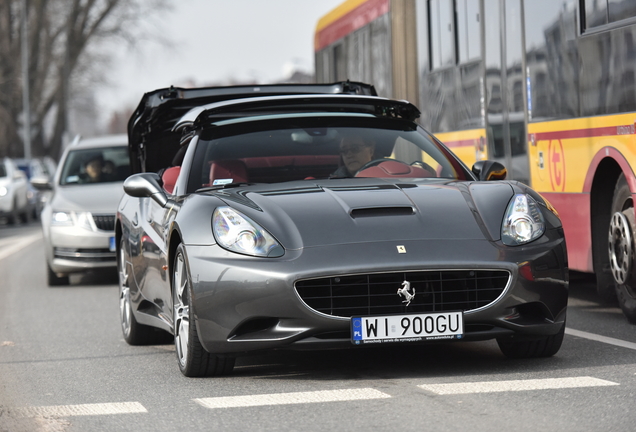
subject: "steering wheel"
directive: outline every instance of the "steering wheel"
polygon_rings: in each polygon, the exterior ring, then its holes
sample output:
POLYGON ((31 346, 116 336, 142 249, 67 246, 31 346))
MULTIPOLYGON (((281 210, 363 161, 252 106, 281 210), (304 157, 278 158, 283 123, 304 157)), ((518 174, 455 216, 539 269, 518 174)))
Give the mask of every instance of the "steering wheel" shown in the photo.
POLYGON ((410 165, 412 166, 419 167, 431 173, 433 177, 437 177, 437 173, 435 169, 432 166, 425 162, 421 161, 415 161, 410 165))
POLYGON ((355 174, 354 177, 357 177, 359 173, 360 173, 364 170, 380 164, 387 161, 392 161, 401 163, 407 165, 406 163, 398 160, 384 157, 385 158, 380 158, 372 160, 363 165, 355 174))

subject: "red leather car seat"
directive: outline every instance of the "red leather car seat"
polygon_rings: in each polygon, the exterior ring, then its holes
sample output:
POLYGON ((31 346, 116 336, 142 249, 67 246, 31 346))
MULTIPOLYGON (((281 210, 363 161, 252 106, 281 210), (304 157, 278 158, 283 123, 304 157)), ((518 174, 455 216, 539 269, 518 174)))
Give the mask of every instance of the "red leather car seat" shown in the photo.
POLYGON ((169 193, 172 194, 175 185, 180 172, 181 166, 176 166, 165 169, 162 175, 163 188, 169 193))
POLYGON ((230 183, 235 183, 248 182, 249 178, 246 164, 240 160, 216 160, 211 163, 210 168, 210 173, 209 177, 211 186, 230 183))

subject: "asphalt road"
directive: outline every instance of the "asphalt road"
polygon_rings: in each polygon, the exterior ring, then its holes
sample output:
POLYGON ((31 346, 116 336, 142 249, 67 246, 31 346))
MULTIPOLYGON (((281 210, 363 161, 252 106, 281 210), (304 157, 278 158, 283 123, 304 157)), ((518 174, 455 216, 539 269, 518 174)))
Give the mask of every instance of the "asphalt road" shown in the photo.
POLYGON ((503 430, 526 431, 636 431, 636 327, 628 324, 616 306, 599 304, 594 294, 593 280, 573 274, 568 315, 568 329, 562 349, 551 359, 509 360, 501 354, 495 342, 463 342, 424 346, 385 347, 378 350, 356 350, 317 352, 280 352, 238 359, 234 374, 223 378, 189 379, 179 373, 172 345, 129 347, 121 336, 118 312, 118 292, 115 275, 89 275, 71 278, 71 286, 50 288, 46 285, 45 264, 39 225, 35 223, 14 227, 0 226, 0 432, 116 431, 340 431, 363 430, 386 431, 484 431, 503 430))

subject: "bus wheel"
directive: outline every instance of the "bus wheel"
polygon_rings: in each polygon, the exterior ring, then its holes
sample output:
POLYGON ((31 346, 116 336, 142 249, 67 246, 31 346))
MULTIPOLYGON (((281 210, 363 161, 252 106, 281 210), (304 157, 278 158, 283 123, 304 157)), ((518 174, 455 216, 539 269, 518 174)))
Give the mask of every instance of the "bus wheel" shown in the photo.
POLYGON ((615 282, 616 293, 620 306, 628 320, 636 324, 636 272, 634 268, 634 262, 636 255, 634 244, 634 235, 636 228, 633 199, 625 177, 622 173, 617 182, 614 192, 609 232, 608 247, 611 271, 615 282))

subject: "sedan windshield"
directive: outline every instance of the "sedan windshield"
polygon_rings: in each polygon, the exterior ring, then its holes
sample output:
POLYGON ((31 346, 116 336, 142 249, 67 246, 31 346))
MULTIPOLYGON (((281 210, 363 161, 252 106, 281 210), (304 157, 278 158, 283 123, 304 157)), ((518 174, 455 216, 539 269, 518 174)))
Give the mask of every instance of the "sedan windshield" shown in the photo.
POLYGON ((121 181, 125 180, 130 172, 129 160, 127 147, 122 146, 112 147, 81 149, 73 150, 69 152, 64 164, 60 180, 60 185, 79 184, 90 184, 121 181))
POLYGON ((407 178, 413 180, 424 180, 439 178, 466 180, 471 178, 465 166, 447 149, 422 129, 411 122, 379 119, 374 117, 343 117, 336 118, 294 118, 231 122, 203 132, 198 143, 189 180, 189 192, 202 188, 237 183, 276 183, 297 180, 311 180, 362 177, 389 178, 407 178))

